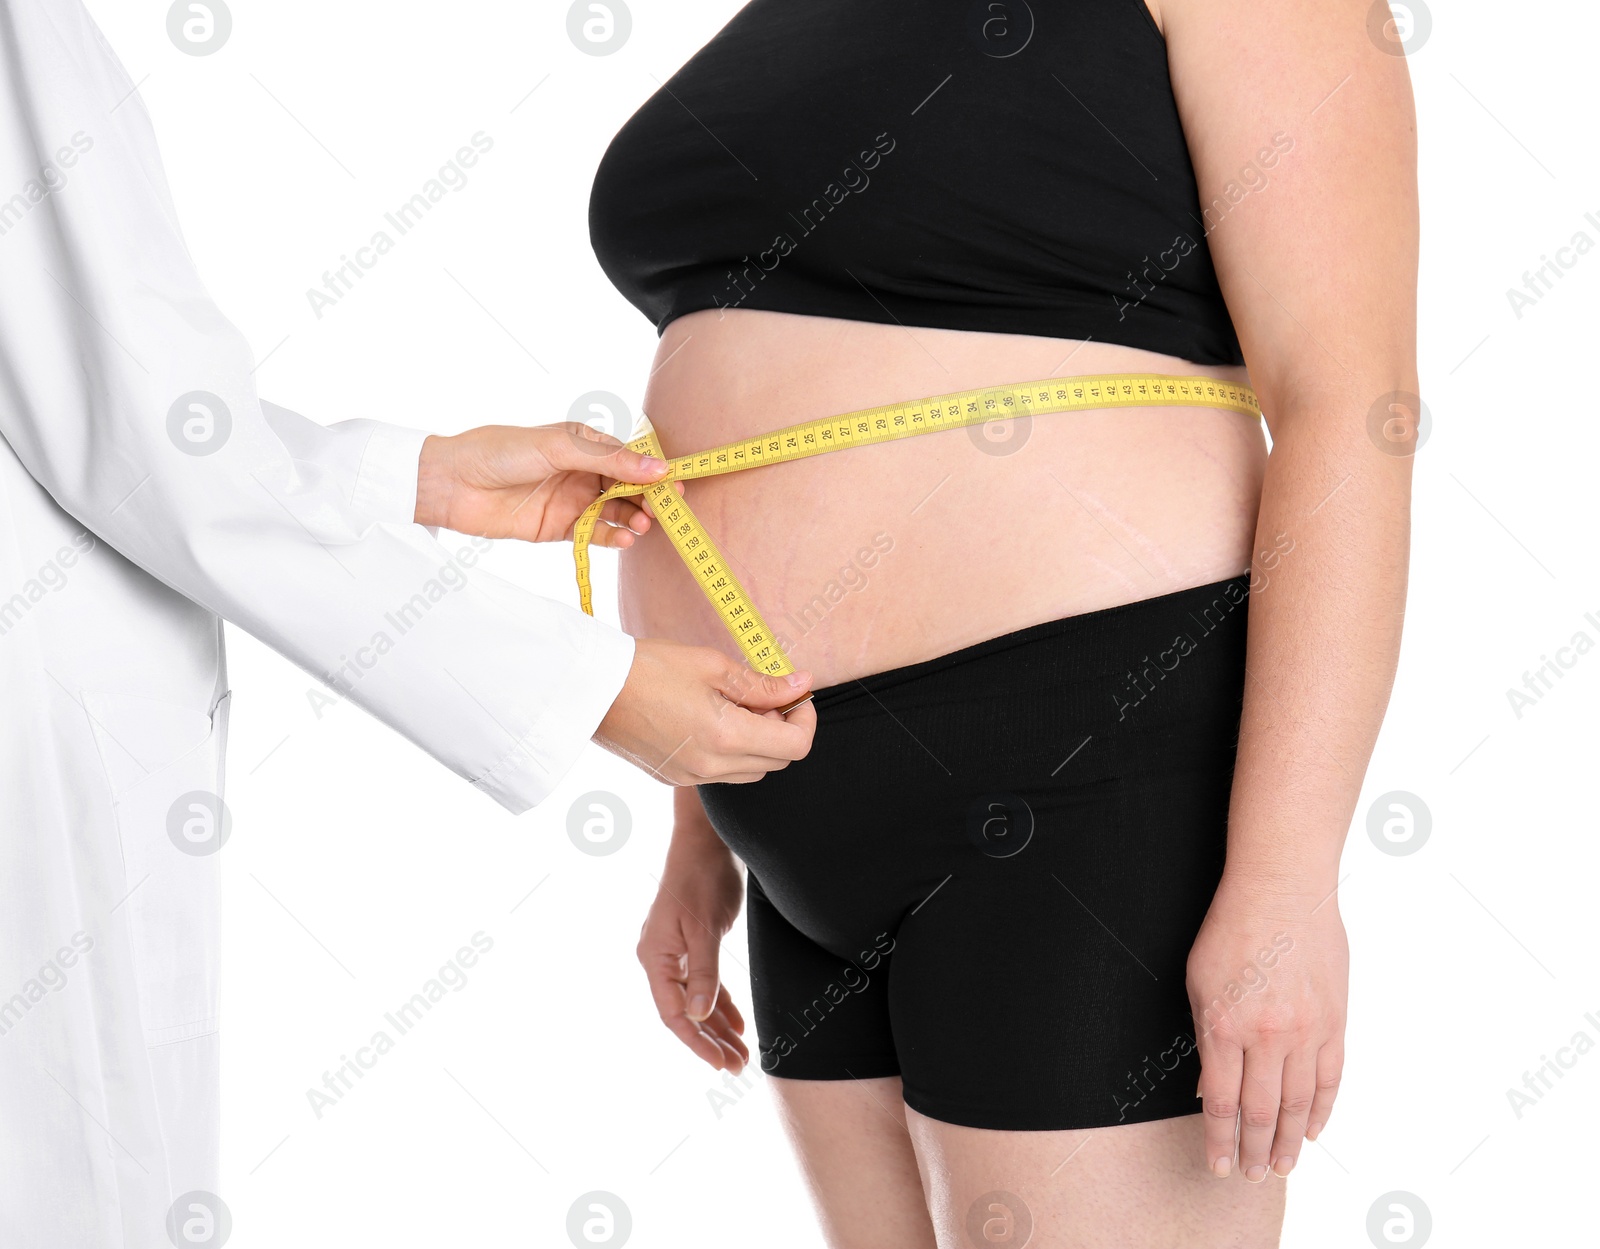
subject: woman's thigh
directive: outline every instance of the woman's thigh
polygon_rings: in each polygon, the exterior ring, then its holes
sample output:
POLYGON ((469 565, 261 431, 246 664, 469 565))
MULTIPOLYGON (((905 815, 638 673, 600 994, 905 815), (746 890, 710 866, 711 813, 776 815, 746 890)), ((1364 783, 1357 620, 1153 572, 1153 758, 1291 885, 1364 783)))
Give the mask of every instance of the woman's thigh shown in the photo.
MULTIPOLYGON (((819 744, 809 758, 752 786, 704 785, 700 795, 717 831, 747 864, 751 982, 763 1069, 781 1085, 798 1146, 836 1249, 920 1226, 908 1212, 923 1195, 951 1230, 977 1199, 1033 1168, 1062 1140, 1101 1140, 1125 1191, 1147 1193, 1152 1238, 1188 1218, 1197 1201, 1190 1159, 1171 1142, 1197 1120, 1195 1026, 1185 988, 1185 961, 1222 869, 1245 652, 1244 578, 1028 629, 942 659, 818 692, 819 744), (920 1181, 909 1136, 886 1155, 881 1091, 889 1080, 926 1129, 920 1181), (855 1157, 851 1124, 876 1125, 869 1161, 855 1157)), ((1239 1229, 1223 1207, 1218 1235, 1239 1229)))
POLYGON ((1258 1185, 1236 1177, 1221 1181, 1209 1173, 1203 1159, 1201 1115, 1188 1115, 1127 1125, 1072 1131, 999 1131, 958 1126, 932 1119, 906 1108, 905 1117, 929 1205, 938 1249, 987 1249, 988 1245, 1052 1249, 1269 1249, 1278 1245, 1284 1210, 1284 1181, 1272 1176, 1258 1185))
POLYGON ((935 1249, 934 1234, 907 1126, 898 1077, 851 1080, 799 1080, 774 1077, 769 1080, 785 1129, 804 1173, 829 1249, 935 1249))

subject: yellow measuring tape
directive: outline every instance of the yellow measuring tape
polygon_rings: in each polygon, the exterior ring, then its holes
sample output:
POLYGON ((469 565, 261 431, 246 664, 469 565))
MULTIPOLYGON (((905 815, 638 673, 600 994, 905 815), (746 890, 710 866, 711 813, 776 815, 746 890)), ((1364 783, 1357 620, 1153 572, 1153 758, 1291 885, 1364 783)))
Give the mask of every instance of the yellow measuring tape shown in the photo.
MULTIPOLYGON (((574 556, 582 609, 593 615, 588 546, 602 508, 610 499, 643 494, 648 498, 655 517, 747 659, 757 671, 774 676, 795 671, 720 550, 672 483, 785 462, 835 451, 1000 420, 1043 414, 1121 407, 1158 406, 1197 406, 1229 410, 1261 418, 1259 401, 1250 387, 1211 378, 1152 374, 1109 374, 1054 379, 955 393, 815 420, 670 460, 669 473, 650 485, 618 482, 599 496, 584 512, 574 527, 574 556)), ((627 444, 637 451, 666 460, 653 428, 644 419, 641 432, 627 444)))

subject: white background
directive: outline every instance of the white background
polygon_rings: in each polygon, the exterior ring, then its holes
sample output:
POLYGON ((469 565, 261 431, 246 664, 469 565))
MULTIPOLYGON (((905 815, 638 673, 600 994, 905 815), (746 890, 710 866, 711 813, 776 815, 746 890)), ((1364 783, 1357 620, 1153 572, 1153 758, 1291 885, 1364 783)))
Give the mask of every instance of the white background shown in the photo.
MULTIPOLYGON (((1424 223, 1420 367, 1434 426, 1417 462, 1413 583, 1399 681, 1345 855, 1342 903, 1354 950, 1347 1082, 1331 1127, 1293 1176, 1286 1246, 1365 1246, 1367 1211, 1380 1194, 1403 1189, 1427 1203, 1436 1246, 1594 1243, 1592 1179, 1600 1052, 1586 1055, 1519 1119, 1506 1092, 1580 1031, 1600 1043, 1600 945, 1595 938, 1595 713, 1600 654, 1585 655, 1537 705, 1516 716, 1505 692, 1580 632, 1600 643, 1600 583, 1593 552, 1597 405, 1572 368, 1592 358, 1600 254, 1588 254, 1519 319, 1505 293, 1581 230, 1600 245, 1600 183, 1593 164, 1593 9, 1568 3, 1522 24, 1503 6, 1440 3, 1411 66, 1418 102, 1424 223), (1393 789, 1417 794, 1432 813, 1432 836, 1414 855, 1386 855, 1366 836, 1366 808, 1393 789)), ((234 703, 228 798, 236 824, 226 849, 225 1186, 237 1245, 564 1245, 567 1208, 590 1189, 618 1194, 632 1211, 636 1246, 821 1244, 758 1069, 717 1113, 707 1093, 721 1084, 658 1025, 632 952, 668 832, 668 791, 594 749, 541 809, 515 820, 352 707, 314 708, 311 680, 236 630, 229 633, 234 703), (479 930, 495 944, 454 991, 319 1120, 306 1095, 479 930), (581 854, 566 833, 568 807, 591 789, 619 794, 632 812, 632 837, 610 857, 581 854)), ((635 0, 631 40, 612 56, 582 55, 568 38, 565 4, 486 0, 470 5, 234 0, 232 38, 213 56, 183 56, 166 37, 166 2, 90 0, 154 117, 189 242, 216 298, 256 346, 262 395, 327 422, 363 415, 445 432, 485 423, 559 421, 581 393, 610 390, 636 411, 656 335, 605 281, 587 244, 586 209, 592 171, 614 130, 739 7, 734 0, 635 0), (320 320, 306 295, 479 130, 495 145, 468 178, 320 320)), ((572 601, 568 551, 496 546, 490 568, 572 601)), ((747 1006, 742 926, 725 943, 725 976, 747 1006)), ((613 562, 600 555, 601 613, 610 611, 613 562)))

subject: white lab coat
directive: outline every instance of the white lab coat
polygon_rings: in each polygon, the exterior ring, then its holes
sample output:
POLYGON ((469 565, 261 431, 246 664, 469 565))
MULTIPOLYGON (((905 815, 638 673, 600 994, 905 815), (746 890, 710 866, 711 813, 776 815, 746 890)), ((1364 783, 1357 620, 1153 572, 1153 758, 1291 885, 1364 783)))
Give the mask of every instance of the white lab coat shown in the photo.
POLYGON ((230 620, 355 701, 514 812, 539 802, 574 761, 623 683, 634 653, 627 635, 478 571, 447 567, 447 552, 412 521, 421 434, 363 420, 326 428, 257 400, 249 347, 209 300, 184 246, 147 115, 129 78, 78 0, 0 0, 0 1169, 0 1244, 7 1249, 167 1246, 166 1212, 177 1195, 218 1189, 218 855, 185 852, 204 845, 204 794, 221 793, 228 701, 220 621, 230 620), (228 414, 226 438, 211 400, 175 402, 198 391, 221 400, 228 414))

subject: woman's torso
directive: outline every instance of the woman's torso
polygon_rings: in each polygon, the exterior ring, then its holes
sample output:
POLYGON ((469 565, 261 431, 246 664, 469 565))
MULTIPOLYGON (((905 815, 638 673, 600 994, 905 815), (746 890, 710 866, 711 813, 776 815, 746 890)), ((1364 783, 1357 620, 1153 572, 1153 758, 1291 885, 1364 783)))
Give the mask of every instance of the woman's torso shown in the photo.
MULTIPOLYGON (((798 668, 810 669, 818 687, 932 657, 1042 621, 1220 580, 1249 567, 1266 450, 1259 424, 1233 412, 1173 407, 1049 415, 930 435, 687 483, 688 498, 798 668)), ((774 313, 712 311, 681 317, 664 334, 644 405, 669 455, 701 449, 810 419, 928 395, 1071 374, 1114 372, 1199 373, 1244 382, 1242 367, 1195 365, 1116 345, 890 326, 774 313)), ((739 653, 669 541, 655 527, 621 557, 621 623, 631 634, 691 641, 739 653)))
MULTIPOLYGON (((591 234, 603 266, 622 292, 664 329, 644 405, 669 455, 693 451, 813 418, 955 391, 1068 375, 1139 371, 1246 378, 1206 243, 1214 215, 1200 206, 1160 38, 1140 0, 1089 0, 1035 9, 1020 0, 753 0, 629 120, 601 162, 591 202, 591 234)), ((796 665, 813 670, 819 686, 926 658, 1027 625, 1232 576, 1248 566, 1265 449, 1258 425, 1237 414, 1171 407, 1035 417, 1027 423, 942 433, 689 484, 689 498, 796 665)), ((622 615, 628 631, 735 648, 669 544, 654 530, 622 557, 622 615)))

